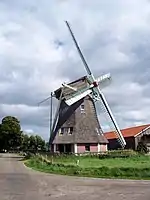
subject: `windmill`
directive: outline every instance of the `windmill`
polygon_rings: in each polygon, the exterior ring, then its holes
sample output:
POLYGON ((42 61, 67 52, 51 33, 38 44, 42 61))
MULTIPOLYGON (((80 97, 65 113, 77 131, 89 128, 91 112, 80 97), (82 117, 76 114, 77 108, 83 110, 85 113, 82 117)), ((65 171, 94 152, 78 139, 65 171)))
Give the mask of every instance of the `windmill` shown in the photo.
POLYGON ((77 50, 85 68, 87 75, 79 79, 68 84, 64 83, 62 85, 59 89, 54 92, 53 96, 55 96, 59 101, 56 113, 53 121, 53 125, 51 127, 51 133, 49 143, 52 144, 54 139, 56 136, 59 130, 72 114, 80 106, 81 106, 85 98, 88 97, 93 101, 91 102, 96 102, 100 103, 103 108, 104 108, 107 114, 114 129, 115 134, 117 135, 118 141, 122 148, 124 148, 126 144, 118 125, 106 100, 100 88, 102 88, 104 83, 111 79, 110 74, 106 74, 97 78, 95 78, 84 57, 75 38, 75 37, 68 22, 67 21, 65 22, 67 26, 74 43, 77 50), (77 81, 79 83, 80 81, 80 84, 76 85, 77 81))

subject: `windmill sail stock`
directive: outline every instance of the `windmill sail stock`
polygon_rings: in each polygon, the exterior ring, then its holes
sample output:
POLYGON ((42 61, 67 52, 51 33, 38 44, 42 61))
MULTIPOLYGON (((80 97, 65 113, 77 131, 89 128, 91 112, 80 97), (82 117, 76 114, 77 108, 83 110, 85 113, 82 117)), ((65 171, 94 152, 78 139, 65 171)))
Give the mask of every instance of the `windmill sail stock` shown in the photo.
POLYGON ((48 101, 50 101, 49 106, 49 132, 51 133, 52 128, 53 114, 53 99, 54 95, 51 91, 51 95, 46 98, 38 103, 38 107, 42 104, 48 101))
POLYGON ((65 21, 69 31, 73 40, 77 50, 82 61, 89 76, 90 75, 92 74, 90 69, 84 57, 82 52, 81 51, 79 46, 74 35, 68 22, 66 21, 65 21))
MULTIPOLYGON (((100 90, 99 85, 99 80, 96 80, 89 67, 80 49, 78 44, 72 31, 68 22, 66 20, 66 24, 68 28, 75 45, 81 59, 84 65, 88 75, 87 79, 88 79, 89 84, 91 84, 91 88, 90 89, 92 90, 92 94, 93 98, 99 101, 101 100, 102 103, 112 123, 115 128, 119 143, 121 144, 122 148, 124 148, 126 144, 126 143, 119 128, 117 123, 115 119, 107 102, 103 94, 100 90)), ((91 93, 88 94, 91 95, 91 93)))
POLYGON ((121 139, 119 135, 118 137, 118 131, 112 122, 112 121, 107 110, 106 109, 101 99, 99 99, 99 100, 96 104, 97 109, 99 113, 100 118, 101 122, 103 118, 104 123, 109 126, 110 130, 117 136, 117 139, 118 143, 122 146, 120 147, 125 147, 124 138, 122 143, 122 136, 121 139))
POLYGON ((123 149, 125 147, 126 143, 124 138, 116 121, 108 104, 102 92, 99 92, 100 96, 100 98, 109 116, 115 129, 115 132, 117 136, 118 140, 122 147, 123 149))

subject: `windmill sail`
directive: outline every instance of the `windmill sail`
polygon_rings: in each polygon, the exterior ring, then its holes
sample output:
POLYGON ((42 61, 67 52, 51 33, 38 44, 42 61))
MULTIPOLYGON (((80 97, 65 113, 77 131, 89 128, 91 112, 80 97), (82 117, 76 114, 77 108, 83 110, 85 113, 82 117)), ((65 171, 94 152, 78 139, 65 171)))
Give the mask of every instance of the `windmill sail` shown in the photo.
POLYGON ((98 82, 93 75, 83 55, 76 40, 74 35, 67 21, 66 23, 67 25, 70 33, 77 49, 83 63, 89 76, 88 77, 89 82, 88 80, 88 82, 92 85, 93 85, 95 86, 91 88, 92 90, 92 94, 95 99, 103 101, 102 102, 102 103, 104 106, 109 116, 111 121, 115 128, 116 132, 117 135, 120 143, 123 148, 125 147, 126 143, 119 128, 115 119, 112 113, 106 100, 104 96, 100 90, 99 88, 99 84, 98 82))
POLYGON ((68 28, 73 40, 78 52, 83 63, 88 74, 91 75, 92 74, 90 69, 81 51, 78 44, 72 31, 68 22, 66 20, 66 24, 68 28))
MULTIPOLYGON (((112 132, 115 132, 113 133, 117 136, 116 138, 118 142, 120 145, 120 147, 124 148, 126 144, 126 143, 122 134, 117 124, 117 123, 114 118, 111 112, 111 115, 110 113, 111 111, 108 111, 107 106, 109 107, 107 104, 106 106, 102 99, 99 99, 99 100, 96 105, 99 110, 100 114, 101 121, 102 121, 102 117, 107 125, 108 125, 112 132)), ((110 108, 108 109, 110 110, 110 108)))
POLYGON ((100 90, 99 87, 94 88, 95 91, 93 92, 96 92, 98 96, 98 100, 101 105, 103 105, 104 109, 105 109, 105 113, 107 113, 108 118, 109 116, 109 122, 110 120, 111 124, 115 130, 115 133, 119 142, 123 149, 125 147, 126 143, 126 142, 123 136, 117 123, 108 104, 103 94, 100 90))

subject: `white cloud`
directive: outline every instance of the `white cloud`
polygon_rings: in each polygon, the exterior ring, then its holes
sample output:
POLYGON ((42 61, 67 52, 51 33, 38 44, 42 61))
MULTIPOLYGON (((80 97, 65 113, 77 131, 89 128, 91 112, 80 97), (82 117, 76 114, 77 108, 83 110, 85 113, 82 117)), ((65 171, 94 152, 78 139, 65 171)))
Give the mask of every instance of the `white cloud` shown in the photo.
MULTIPOLYGON (((85 56, 95 75, 99 76, 103 73, 107 72, 111 72, 113 80, 110 86, 103 89, 105 95, 121 127, 142 123, 148 123, 149 116, 148 111, 150 104, 149 82, 150 74, 149 66, 150 30, 149 24, 150 18, 150 3, 146 0, 129 0, 125 1, 121 0, 105 1, 100 0, 92 1, 83 0, 83 1, 59 1, 39 1, 31 0, 23 1, 15 0, 14 2, 6 1, 0 4, 0 82, 0 109, 1 117, 12 114, 19 117, 24 129, 39 132, 47 138, 49 128, 48 117, 49 109, 44 106, 37 109, 37 103, 42 99, 46 97, 56 88, 60 86, 62 82, 66 82, 84 75, 85 71, 63 20, 69 20, 85 56)), ((102 124, 106 127, 108 125, 102 124)))

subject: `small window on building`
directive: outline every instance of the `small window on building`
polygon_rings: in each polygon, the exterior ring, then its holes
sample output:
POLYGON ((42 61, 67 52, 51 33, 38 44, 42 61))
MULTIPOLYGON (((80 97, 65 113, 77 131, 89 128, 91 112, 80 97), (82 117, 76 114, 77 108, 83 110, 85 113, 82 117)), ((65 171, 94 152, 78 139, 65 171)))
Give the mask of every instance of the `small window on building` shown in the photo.
POLYGON ((83 105, 82 103, 80 107, 81 113, 84 113, 85 112, 85 108, 84 103, 83 105))
POLYGON ((63 126, 59 131, 59 135, 63 135, 65 132, 65 128, 63 126))
POLYGON ((81 110, 84 110, 84 104, 81 105, 81 110))
POLYGON ((72 135, 73 131, 73 127, 70 127, 68 133, 70 135, 72 135))
POLYGON ((73 130, 73 127, 62 127, 59 131, 59 135, 70 134, 72 134, 73 130))
POLYGON ((87 144, 85 146, 85 151, 90 151, 90 146, 91 145, 87 144))

